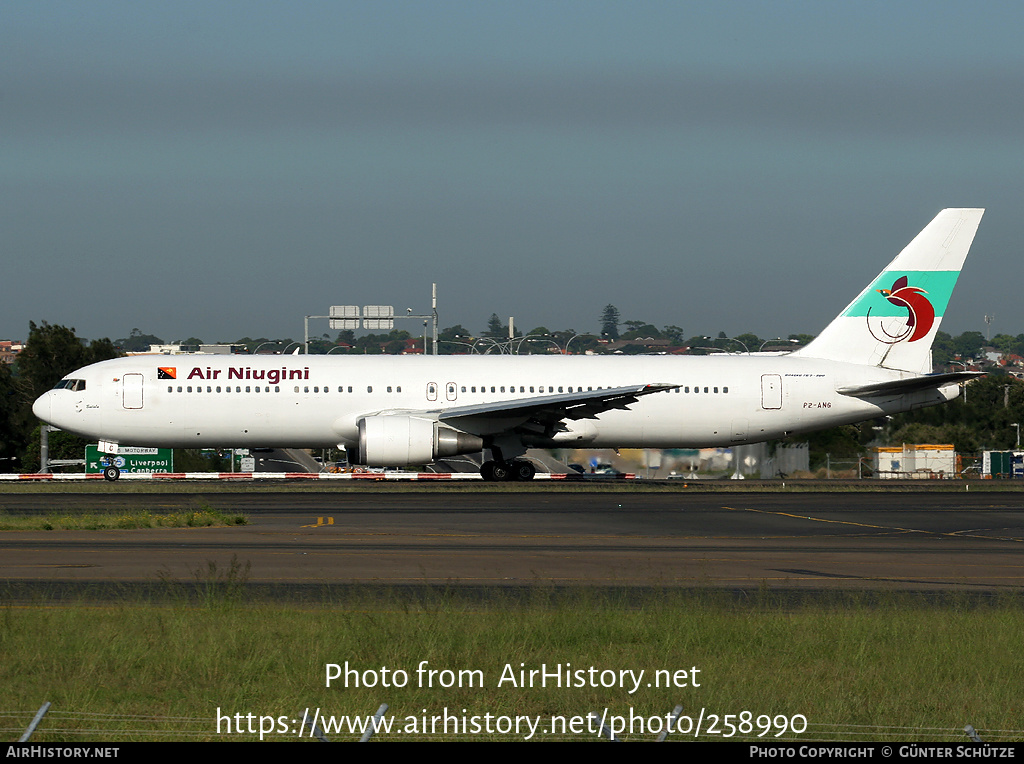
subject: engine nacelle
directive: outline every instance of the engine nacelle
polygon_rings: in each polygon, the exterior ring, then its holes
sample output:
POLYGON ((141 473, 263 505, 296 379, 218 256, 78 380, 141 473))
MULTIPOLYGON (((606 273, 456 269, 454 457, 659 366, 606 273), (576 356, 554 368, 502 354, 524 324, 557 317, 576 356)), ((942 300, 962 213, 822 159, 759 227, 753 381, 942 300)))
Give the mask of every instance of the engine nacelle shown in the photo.
POLYGON ((409 416, 391 415, 376 415, 358 420, 359 443, 356 463, 369 466, 396 467, 428 463, 444 457, 482 450, 484 441, 479 437, 442 426, 432 420, 409 416))

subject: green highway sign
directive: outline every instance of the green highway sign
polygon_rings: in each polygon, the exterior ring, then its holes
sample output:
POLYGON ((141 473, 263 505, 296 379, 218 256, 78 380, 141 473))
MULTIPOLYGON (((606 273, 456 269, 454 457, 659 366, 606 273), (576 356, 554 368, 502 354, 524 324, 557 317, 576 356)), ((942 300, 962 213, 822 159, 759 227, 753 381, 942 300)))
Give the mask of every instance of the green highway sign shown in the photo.
POLYGON ((86 473, 102 473, 105 465, 100 463, 101 458, 106 457, 111 465, 115 466, 123 473, 166 473, 173 472, 173 449, 167 448, 155 448, 119 446, 117 454, 105 454, 100 452, 97 445, 91 444, 86 446, 85 456, 86 466, 86 473))

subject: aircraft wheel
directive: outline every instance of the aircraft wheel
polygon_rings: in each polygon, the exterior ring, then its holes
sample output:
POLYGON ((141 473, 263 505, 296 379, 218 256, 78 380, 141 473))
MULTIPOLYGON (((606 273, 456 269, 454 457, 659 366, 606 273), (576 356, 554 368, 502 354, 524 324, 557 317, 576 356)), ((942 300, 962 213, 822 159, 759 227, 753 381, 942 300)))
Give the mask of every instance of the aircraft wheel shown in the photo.
POLYGON ((495 479, 493 472, 495 461, 486 461, 481 465, 480 474, 485 481, 494 481, 495 479))
POLYGON ((108 481, 116 481, 120 476, 120 471, 117 467, 113 466, 107 466, 103 471, 104 478, 108 481))
POLYGON ((495 481, 504 481, 510 479, 511 471, 509 464, 505 462, 493 462, 493 466, 491 470, 492 477, 491 479, 495 481))
POLYGON ((512 465, 512 473, 516 481, 529 481, 533 479, 537 471, 531 462, 525 461, 515 461, 512 465))

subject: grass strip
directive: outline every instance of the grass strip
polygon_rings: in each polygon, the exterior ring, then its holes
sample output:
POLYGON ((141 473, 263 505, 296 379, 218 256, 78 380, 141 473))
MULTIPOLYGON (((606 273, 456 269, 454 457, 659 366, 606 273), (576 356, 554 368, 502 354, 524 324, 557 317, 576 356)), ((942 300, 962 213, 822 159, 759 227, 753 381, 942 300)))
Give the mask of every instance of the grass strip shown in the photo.
MULTIPOLYGON (((1024 665, 1024 613, 1019 595, 981 603, 951 596, 937 604, 899 595, 858 599, 855 594, 818 604, 779 603, 766 596, 746 605, 713 593, 672 592, 636 607, 623 598, 586 593, 555 596, 538 586, 529 602, 502 601, 500 593, 474 604, 443 596, 417 601, 397 589, 336 600, 325 586, 321 602, 301 606, 247 603, 241 594, 246 569, 234 564, 229 571, 196 570, 195 581, 203 596, 161 607, 132 601, 110 606, 7 606, 0 609, 0 680, 6 709, 22 709, 27 718, 46 699, 55 705, 36 738, 42 742, 172 739, 253 740, 258 734, 226 734, 224 719, 273 718, 272 739, 297 740, 295 721, 306 707, 331 716, 372 714, 382 702, 409 731, 382 739, 522 739, 523 735, 443 731, 422 729, 436 716, 528 716, 544 719, 539 739, 594 739, 587 734, 561 736, 551 717, 584 715, 590 711, 661 718, 679 703, 687 714, 728 715, 806 717, 807 733, 782 737, 787 740, 963 741, 963 725, 970 723, 989 741, 1021 738, 1019 681, 1024 665), (597 669, 598 682, 543 683, 533 671, 586 671, 597 669), (326 687, 327 664, 347 664, 353 672, 326 687), (618 676, 626 670, 645 673, 638 689, 618 676), (686 686, 654 687, 657 670, 686 686)), ((649 741, 654 735, 635 732, 624 739, 649 741)), ((332 740, 357 739, 358 733, 333 733, 332 740)), ((755 727, 732 739, 757 740, 755 727)))
POLYGON ((224 513, 208 507, 167 513, 144 510, 127 513, 71 513, 41 516, 17 516, 0 512, 0 530, 93 530, 203 527, 241 525, 247 524, 247 517, 237 513, 224 513))

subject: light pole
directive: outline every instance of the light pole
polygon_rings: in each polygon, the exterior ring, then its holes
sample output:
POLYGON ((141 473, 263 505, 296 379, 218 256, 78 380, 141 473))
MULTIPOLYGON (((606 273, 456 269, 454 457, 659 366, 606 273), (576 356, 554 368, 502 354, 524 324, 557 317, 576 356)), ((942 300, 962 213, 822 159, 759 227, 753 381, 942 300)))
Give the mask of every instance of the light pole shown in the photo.
POLYGON ((565 347, 565 355, 571 354, 569 352, 569 347, 572 341, 578 337, 593 336, 585 333, 575 334, 566 342, 565 347))
POLYGON ((766 345, 770 342, 787 342, 791 344, 795 344, 799 343, 799 340, 794 339, 773 338, 764 341, 761 345, 758 352, 763 352, 766 345))
MULTIPOLYGON (((969 380, 966 380, 962 382, 961 381, 960 385, 963 391, 963 400, 966 405, 967 401, 967 386, 966 382, 969 380)), ((951 360, 950 364, 958 364, 962 365, 965 372, 966 372, 967 368, 966 362, 955 360, 951 360)))
POLYGON ((252 353, 254 355, 258 354, 260 348, 265 345, 270 344, 275 344, 280 345, 280 341, 266 341, 261 343, 260 343, 252 353))

